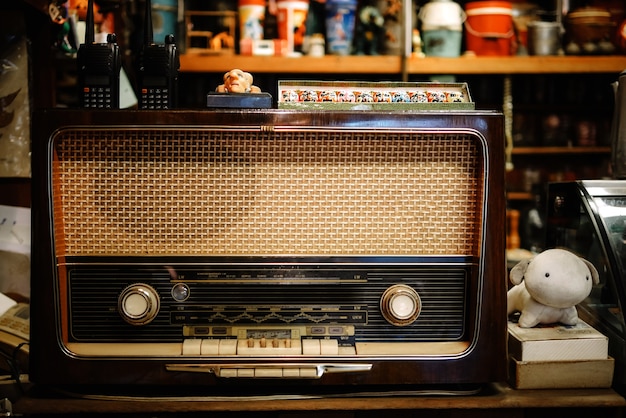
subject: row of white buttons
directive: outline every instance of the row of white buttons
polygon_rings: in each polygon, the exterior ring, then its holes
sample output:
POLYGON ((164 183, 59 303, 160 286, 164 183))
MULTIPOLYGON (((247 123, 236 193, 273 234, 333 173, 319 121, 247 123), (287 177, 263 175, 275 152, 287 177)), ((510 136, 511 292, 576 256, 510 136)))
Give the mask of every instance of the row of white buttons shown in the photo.
POLYGON ((317 369, 314 367, 292 368, 268 368, 261 367, 257 368, 236 368, 232 369, 226 368, 219 370, 219 377, 250 377, 261 378, 284 377, 289 377, 293 378, 302 377, 314 378, 317 377, 317 369))
POLYGON ((289 343, 267 344, 262 344, 260 340, 209 339, 187 339, 183 342, 182 351, 182 355, 193 356, 213 356, 240 355, 338 355, 340 351, 337 340, 331 339, 292 339, 289 343))

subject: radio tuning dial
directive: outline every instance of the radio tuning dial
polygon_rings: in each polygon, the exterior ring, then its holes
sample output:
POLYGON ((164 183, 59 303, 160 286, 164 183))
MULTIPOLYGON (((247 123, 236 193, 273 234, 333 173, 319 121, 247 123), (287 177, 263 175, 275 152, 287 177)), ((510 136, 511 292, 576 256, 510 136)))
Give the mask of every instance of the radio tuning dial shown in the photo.
POLYGON ((384 318, 391 324, 397 326, 404 326, 409 325, 417 319, 421 311, 421 300, 418 293, 411 287, 404 285, 395 285, 388 288, 383 294, 381 298, 380 305, 381 312, 384 318))
POLYGON ((123 290, 118 299, 118 310, 123 319, 130 324, 135 325, 144 325, 149 323, 155 318, 159 311, 160 305, 159 296, 155 289, 149 285, 140 283, 131 285, 123 290))

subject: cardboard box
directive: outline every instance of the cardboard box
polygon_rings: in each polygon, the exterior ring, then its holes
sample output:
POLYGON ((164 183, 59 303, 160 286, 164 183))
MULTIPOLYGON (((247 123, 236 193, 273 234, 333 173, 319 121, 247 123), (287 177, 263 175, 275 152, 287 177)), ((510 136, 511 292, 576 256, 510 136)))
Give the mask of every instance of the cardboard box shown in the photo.
POLYGON ((553 389, 558 388, 562 389, 581 388, 608 388, 612 384, 614 369, 614 359, 609 357, 602 360, 528 362, 509 357, 509 384, 516 389, 553 389))
POLYGON ((508 344, 509 356, 524 362, 537 361, 543 361, 606 360, 608 356, 608 338, 580 319, 576 326, 567 326, 558 324, 546 326, 539 326, 532 328, 521 328, 518 324, 509 321, 508 326, 509 333, 508 338, 508 344))

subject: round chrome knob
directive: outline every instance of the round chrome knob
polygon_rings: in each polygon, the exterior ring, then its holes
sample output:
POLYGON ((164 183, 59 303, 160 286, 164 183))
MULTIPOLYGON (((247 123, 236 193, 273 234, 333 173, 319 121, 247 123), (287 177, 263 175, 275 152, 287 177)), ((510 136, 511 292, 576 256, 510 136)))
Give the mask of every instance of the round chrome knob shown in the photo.
POLYGON ((154 288, 146 284, 138 283, 126 287, 121 293, 118 299, 118 310, 123 319, 127 322, 133 325, 144 325, 150 323, 157 315, 159 311, 160 305, 159 295, 154 288))
POLYGON ((381 298, 380 305, 380 309, 383 316, 390 324, 397 326, 404 326, 409 325, 417 319, 421 311, 421 300, 418 293, 411 287, 404 285, 393 285, 384 292, 381 298))

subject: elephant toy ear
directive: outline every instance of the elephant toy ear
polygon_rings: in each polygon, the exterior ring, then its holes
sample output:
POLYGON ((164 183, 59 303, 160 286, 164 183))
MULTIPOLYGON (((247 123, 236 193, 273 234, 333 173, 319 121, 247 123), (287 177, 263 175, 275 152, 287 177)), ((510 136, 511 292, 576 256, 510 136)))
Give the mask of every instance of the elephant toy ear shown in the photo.
POLYGON ((511 281, 515 286, 521 283, 523 279, 528 266, 532 259, 526 259, 521 261, 512 268, 509 275, 511 281))
POLYGON ((587 260, 583 258, 580 259, 587 265, 587 266, 592 276, 593 284, 597 285, 598 283, 599 285, 599 274, 597 270, 593 264, 587 260))

